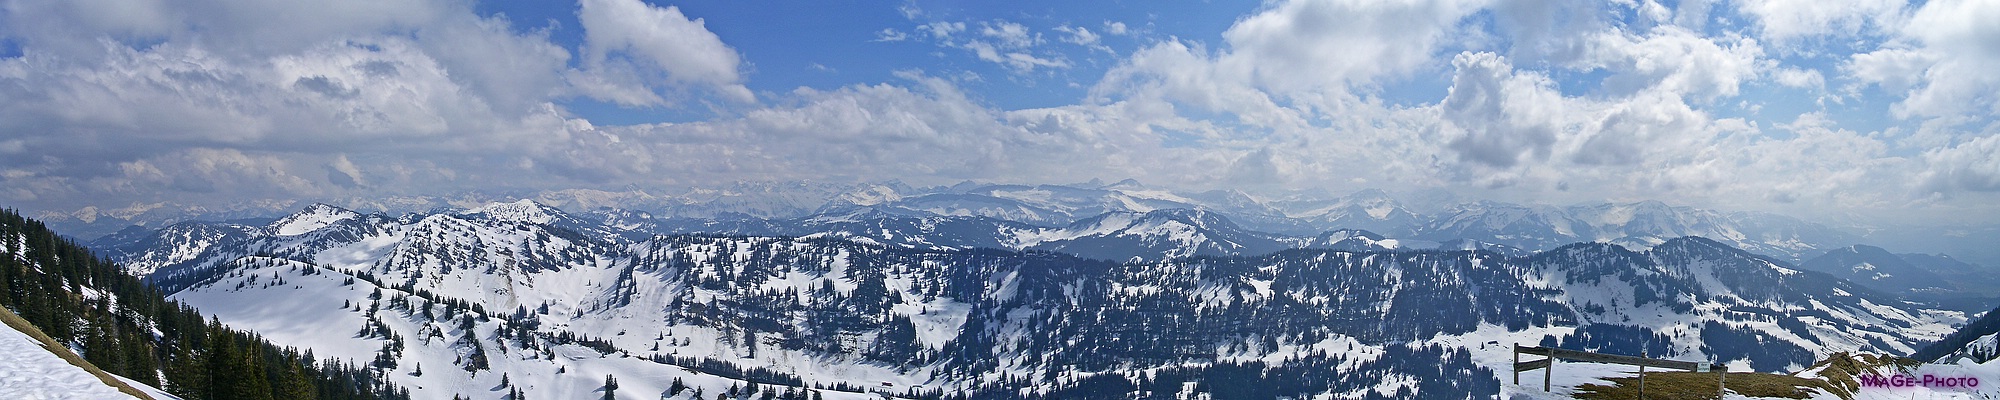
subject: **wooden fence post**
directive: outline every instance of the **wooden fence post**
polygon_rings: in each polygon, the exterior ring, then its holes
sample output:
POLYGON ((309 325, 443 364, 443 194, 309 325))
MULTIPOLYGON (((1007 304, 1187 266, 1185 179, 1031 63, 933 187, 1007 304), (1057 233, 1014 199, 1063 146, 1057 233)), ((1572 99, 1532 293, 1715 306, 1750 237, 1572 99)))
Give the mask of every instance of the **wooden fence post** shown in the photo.
POLYGON ((1544 391, 1546 392, 1550 391, 1551 385, 1553 367, 1557 364, 1555 353, 1555 348, 1549 347, 1547 350, 1547 355, 1549 363, 1545 370, 1544 387, 1544 391))
MULTIPOLYGON (((1639 365, 1638 388, 1638 396, 1639 400, 1644 400, 1645 386, 1645 379, 1646 365, 1639 365)), ((1642 358, 1650 358, 1647 350, 1642 349, 1642 358)))
POLYGON ((1726 390, 1726 382, 1727 366, 1719 363, 1714 367, 1718 374, 1718 398, 1725 396, 1726 390))

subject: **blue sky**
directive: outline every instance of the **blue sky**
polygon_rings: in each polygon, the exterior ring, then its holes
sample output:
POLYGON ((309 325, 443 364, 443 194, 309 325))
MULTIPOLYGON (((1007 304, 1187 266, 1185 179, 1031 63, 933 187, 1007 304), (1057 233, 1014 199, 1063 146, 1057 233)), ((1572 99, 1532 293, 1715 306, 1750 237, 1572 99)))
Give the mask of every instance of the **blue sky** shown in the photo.
POLYGON ((1721 209, 1777 211, 1809 218, 1985 226, 2000 222, 1999 76, 2000 2, 1839 0, 1698 1, 1308 0, 1257 2, 743 2, 374 0, 301 2, 135 0, 126 2, 11 1, 0 10, 0 203, 44 213, 140 209, 165 204, 218 208, 327 199, 444 196, 467 191, 717 187, 745 181, 852 181, 1058 183, 1131 178, 1175 190, 1236 189, 1272 197, 1298 190, 1444 190, 1465 198, 1558 204, 1649 199, 1721 209))

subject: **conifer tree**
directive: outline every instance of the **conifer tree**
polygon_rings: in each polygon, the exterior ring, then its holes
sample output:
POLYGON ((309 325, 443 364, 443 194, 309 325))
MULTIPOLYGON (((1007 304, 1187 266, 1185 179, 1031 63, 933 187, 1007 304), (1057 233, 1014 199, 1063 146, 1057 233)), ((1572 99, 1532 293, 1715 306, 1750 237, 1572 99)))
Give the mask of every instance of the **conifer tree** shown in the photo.
POLYGON ((317 391, 305 375, 300 364, 295 362, 285 362, 282 368, 283 374, 278 386, 274 388, 273 394, 276 399, 305 399, 312 398, 317 391))

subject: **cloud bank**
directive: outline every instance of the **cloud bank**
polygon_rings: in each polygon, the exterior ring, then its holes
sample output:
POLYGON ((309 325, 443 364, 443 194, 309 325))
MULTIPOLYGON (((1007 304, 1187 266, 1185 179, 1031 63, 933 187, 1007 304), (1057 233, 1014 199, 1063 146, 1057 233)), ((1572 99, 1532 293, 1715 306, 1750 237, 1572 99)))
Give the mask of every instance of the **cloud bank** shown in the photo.
POLYGON ((236 201, 442 194, 470 190, 719 186, 738 181, 898 179, 924 185, 970 180, 1037 183, 1132 178, 1168 187, 1262 191, 1441 188, 1474 198, 1557 203, 1648 198, 1728 209, 1758 209, 1822 216, 2000 223, 1999 78, 2000 4, 1976 1, 1754 1, 1694 4, 1482 1, 1283 1, 1245 7, 1227 29, 1204 36, 1168 35, 1138 22, 1042 20, 1012 16, 940 16, 905 7, 906 25, 863 27, 869 43, 935 47, 929 63, 894 67, 887 79, 825 86, 759 87, 756 59, 682 7, 629 0, 583 0, 550 26, 454 1, 208 2, 9 1, 0 10, 0 57, 0 201, 33 210, 105 209, 160 202, 215 205, 236 201), (1003 110, 964 83, 982 79, 1064 79, 1083 94, 1062 105, 1003 110), (702 116, 671 122, 612 124, 577 115, 586 104, 702 116), (962 65, 987 65, 1003 75, 981 75, 962 65))

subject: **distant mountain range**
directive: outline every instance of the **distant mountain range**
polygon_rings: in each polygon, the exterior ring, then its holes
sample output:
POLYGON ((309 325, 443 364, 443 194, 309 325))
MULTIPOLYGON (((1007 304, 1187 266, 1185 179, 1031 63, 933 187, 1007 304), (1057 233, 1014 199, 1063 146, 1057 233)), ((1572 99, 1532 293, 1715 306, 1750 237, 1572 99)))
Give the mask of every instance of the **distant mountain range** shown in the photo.
MULTIPOLYGON (((418 398, 442 398, 511 380, 534 398, 586 397, 607 372, 649 378, 647 397, 672 391, 662 383, 675 376, 712 395, 751 383, 844 396, 878 392, 915 397, 1110 398, 1136 391, 1158 395, 1464 398, 1490 395, 1513 342, 1697 360, 1714 359, 1761 371, 1795 369, 1836 351, 1908 354, 1953 332, 1966 313, 1919 303, 1830 274, 1793 267, 1785 258, 1738 249, 1733 242, 1789 250, 1742 218, 1650 203, 1561 209, 1476 203, 1410 229, 1411 240, 1368 231, 1331 229, 1310 234, 1269 233, 1239 225, 1225 210, 1187 198, 1109 186, 1104 188, 984 187, 907 197, 894 190, 865 191, 801 217, 660 217, 648 212, 606 206, 575 214, 534 201, 495 202, 467 208, 389 216, 317 204, 268 222, 183 222, 155 230, 128 230, 90 244, 174 297, 282 344, 309 348, 326 357, 403 360, 377 366, 418 398), (1192 382, 1225 382, 1255 377, 1270 384, 1250 389, 1192 382), (1738 232, 1737 236, 1654 238, 1671 232, 1738 232), (1619 239, 1557 244, 1563 236, 1619 239), (1480 237, 1442 240, 1443 231, 1480 237)), ((1402 214, 1375 198, 1311 210, 1351 209, 1382 222, 1402 214)))
MULTIPOLYGON (((1249 230, 1301 236, 1342 229, 1365 230, 1399 238, 1476 239, 1530 249, 1547 247, 1536 244, 1626 240, 1627 244, 1657 243, 1667 238, 1697 234, 1736 244, 1755 244, 1791 258, 1856 243, 1853 235, 1828 227, 1766 213, 1723 213, 1648 202, 1557 207, 1490 202, 1448 203, 1414 209, 1381 190, 1365 190, 1344 196, 1298 193, 1279 198, 1260 198, 1240 191, 1220 190, 1196 193, 1172 192, 1129 180, 1108 184, 1094 182, 1072 185, 1002 185, 963 183, 959 185, 917 188, 895 182, 854 185, 815 183, 741 183, 722 189, 694 189, 677 192, 576 190, 514 193, 470 193, 448 197, 361 198, 330 202, 350 209, 392 213, 424 213, 473 207, 507 199, 525 199, 582 213, 637 212, 653 218, 725 220, 755 219, 782 220, 843 213, 859 207, 906 215, 983 217, 1053 228, 1112 212, 1142 213, 1166 209, 1202 209, 1222 215, 1249 230), (1505 238, 1472 236, 1497 230, 1517 235, 1531 232, 1533 237, 1505 238)), ((80 237, 95 238, 135 225, 153 229, 189 220, 251 222, 296 210, 298 205, 285 202, 264 202, 219 209, 153 204, 110 210, 89 207, 71 212, 44 213, 37 216, 80 237)))
MULTIPOLYGON (((1711 211, 1650 201, 1557 207, 1484 201, 1464 203, 1430 201, 1419 211, 1376 189, 1339 196, 1293 196, 1264 200, 1236 190, 1185 194, 1153 188, 1128 180, 1107 184, 1096 182, 1074 185, 991 185, 967 183, 946 187, 917 188, 894 182, 860 185, 792 183, 740 184, 725 190, 693 190, 674 195, 578 190, 534 193, 534 203, 576 210, 573 226, 600 224, 630 234, 718 234, 775 236, 824 235, 913 248, 944 249, 990 248, 1057 251, 1092 258, 1124 261, 1196 256, 1258 255, 1291 248, 1335 248, 1315 238, 1346 232, 1377 238, 1371 246, 1387 249, 1485 249, 1515 256, 1577 242, 1603 242, 1641 251, 1677 237, 1699 236, 1815 270, 1833 273, 1879 290, 1934 299, 2000 295, 2000 285, 1989 267, 1940 254, 1903 254, 1863 265, 1844 250, 1863 246, 1861 237, 1823 225, 1769 213, 1711 211), (1903 268, 1915 268, 1879 276, 1859 277, 1854 267, 1903 268)), ((189 256, 187 248, 136 243, 131 237, 160 229, 186 237, 155 240, 209 241, 270 220, 250 217, 241 210, 224 214, 231 223, 173 226, 192 217, 160 219, 158 224, 128 229, 93 240, 116 252, 155 252, 122 257, 142 267, 189 256)), ((459 198, 412 198, 348 201, 370 207, 396 206, 414 215, 483 206, 469 195, 459 198)), ((137 222, 172 214, 157 206, 145 213, 123 212, 137 222)), ((96 217, 93 227, 120 220, 107 215, 96 217)))

